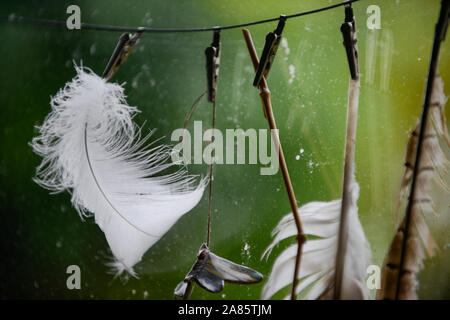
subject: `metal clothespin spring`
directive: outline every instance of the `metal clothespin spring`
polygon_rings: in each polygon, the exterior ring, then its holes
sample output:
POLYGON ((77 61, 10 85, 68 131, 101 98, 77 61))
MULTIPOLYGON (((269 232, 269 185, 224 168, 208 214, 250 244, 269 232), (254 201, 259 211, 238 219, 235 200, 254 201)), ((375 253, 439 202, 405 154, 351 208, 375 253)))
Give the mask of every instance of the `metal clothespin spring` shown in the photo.
POLYGON ((353 8, 349 5, 345 5, 345 22, 342 24, 340 29, 342 33, 343 37, 343 43, 346 50, 347 58, 350 70, 351 78, 355 80, 359 79, 359 72, 358 53, 356 33, 355 19, 353 13, 353 8))
POLYGON ((221 52, 220 37, 220 29, 214 31, 213 37, 213 41, 210 46, 205 49, 206 61, 207 84, 208 102, 215 102, 217 87, 219 73, 220 57, 221 52))
POLYGON ((285 24, 287 17, 284 15, 280 15, 280 18, 277 27, 274 31, 267 34, 265 43, 259 64, 254 78, 253 85, 256 87, 258 87, 262 77, 267 77, 274 60, 277 50, 279 46, 282 34, 285 24))
POLYGON ((133 35, 125 33, 121 35, 112 55, 102 75, 102 77, 108 80, 114 75, 119 68, 125 61, 131 53, 138 43, 142 35, 143 30, 139 30, 133 35))

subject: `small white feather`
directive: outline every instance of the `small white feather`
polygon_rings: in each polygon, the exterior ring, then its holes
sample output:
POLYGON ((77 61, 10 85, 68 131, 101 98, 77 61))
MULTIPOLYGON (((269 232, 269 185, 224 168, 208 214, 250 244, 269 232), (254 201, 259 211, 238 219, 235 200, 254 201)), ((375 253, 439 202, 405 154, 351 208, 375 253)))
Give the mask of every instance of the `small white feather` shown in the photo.
MULTIPOLYGON (((305 297, 307 299, 328 299, 332 298, 339 228, 341 199, 328 202, 312 202, 300 207, 299 211, 305 234, 320 238, 318 239, 310 239, 303 245, 302 261, 298 278, 300 281, 297 286, 297 294, 309 289, 305 297)), ((358 218, 356 202, 359 195, 359 187, 355 181, 351 186, 353 207, 349 210, 349 227, 348 244, 345 265, 343 284, 343 299, 364 299, 368 296, 365 284, 366 269, 370 262, 371 254, 369 246, 358 218)), ((294 270, 298 244, 294 244, 283 251, 275 261, 269 278, 263 289, 262 298, 267 300, 280 290, 292 283, 292 275, 294 270)), ((274 239, 262 256, 268 257, 275 246, 283 240, 298 235, 292 213, 290 213, 283 217, 273 232, 274 239)))
POLYGON ((194 207, 202 197, 205 185, 205 179, 196 185, 196 176, 187 175, 184 169, 170 174, 161 175, 162 171, 174 165, 169 159, 171 150, 167 145, 142 147, 150 139, 151 133, 141 139, 140 130, 132 120, 138 109, 127 104, 124 93, 124 89, 120 84, 109 83, 86 68, 76 67, 77 76, 51 99, 52 110, 39 130, 40 135, 32 140, 31 145, 36 153, 43 157, 42 163, 38 166, 35 181, 42 186, 55 192, 70 191, 72 195, 72 203, 82 217, 93 214, 96 222, 103 231, 115 258, 114 262, 110 264, 119 274, 126 270, 133 274, 133 266, 140 261, 143 254, 166 233, 179 218, 194 207))

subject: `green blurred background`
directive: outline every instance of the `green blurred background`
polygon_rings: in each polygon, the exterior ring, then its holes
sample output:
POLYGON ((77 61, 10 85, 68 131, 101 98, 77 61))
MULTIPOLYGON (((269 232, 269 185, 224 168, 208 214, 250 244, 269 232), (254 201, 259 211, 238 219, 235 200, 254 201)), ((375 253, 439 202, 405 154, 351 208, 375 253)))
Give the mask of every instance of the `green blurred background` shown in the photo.
MULTIPOLYGON (((0 22, 0 143, 0 203, 2 227, 1 235, 0 298, 68 299, 172 299, 174 286, 187 274, 205 237, 207 206, 206 193, 197 207, 186 215, 147 253, 136 267, 139 277, 125 282, 110 275, 105 264, 111 255, 104 235, 91 218, 83 222, 71 206, 69 193, 52 195, 31 181, 40 159, 27 144, 37 133, 33 126, 41 124, 50 110, 49 99, 75 75, 73 60, 101 74, 121 33, 88 30, 72 31, 61 28, 0 22), (66 267, 73 264, 81 266, 82 290, 68 290, 66 286, 66 267)), ((393 211, 402 172, 404 151, 408 136, 421 110, 435 23, 439 10, 440 0, 363 0, 353 5, 357 21, 361 75, 361 94, 356 153, 357 179, 360 184, 359 215, 373 253, 373 264, 381 265, 394 232, 393 211), (368 30, 366 8, 374 3, 381 8, 381 30, 368 30)), ((340 198, 349 71, 339 29, 344 17, 343 7, 328 11, 288 20, 284 33, 285 40, 279 50, 269 78, 272 100, 284 150, 299 205, 315 200, 326 201, 340 198)), ((169 144, 172 130, 183 126, 184 117, 195 98, 205 90, 204 49, 212 41, 212 33, 145 34, 136 50, 113 79, 124 84, 129 104, 137 106, 142 112, 136 118, 136 122, 158 130, 156 134, 169 144)), ((334 0, 301 1, 291 0, 272 1, 264 0, 190 1, 155 0, 143 1, 1 1, 0 15, 65 20, 67 5, 80 5, 82 21, 88 23, 133 26, 183 28, 235 24, 309 10, 339 2, 334 0)), ((270 233, 281 217, 290 211, 280 172, 274 176, 260 176, 260 165, 217 165, 215 169, 211 248, 217 254, 256 269, 268 276, 276 254, 267 261, 260 261, 261 254, 271 241, 270 233)), ((222 130, 237 128, 267 128, 257 91, 252 87, 253 71, 241 31, 235 29, 222 32, 222 55, 217 102, 217 127, 222 130)), ((440 215, 426 217, 442 252, 438 257, 427 261, 419 277, 419 297, 423 299, 450 299, 449 197, 436 188, 436 202, 440 215)), ((212 294, 196 287, 192 299, 259 299, 263 284, 248 286, 227 284, 221 294, 212 294)), ((274 29, 276 22, 250 27, 257 50, 261 53, 266 33, 274 29)), ((450 39, 442 47, 440 71, 448 89, 450 83, 450 39)), ((212 107, 203 100, 193 119, 204 121, 204 129, 210 122, 212 107)), ((189 171, 205 175, 208 169, 206 165, 191 165, 189 171)))

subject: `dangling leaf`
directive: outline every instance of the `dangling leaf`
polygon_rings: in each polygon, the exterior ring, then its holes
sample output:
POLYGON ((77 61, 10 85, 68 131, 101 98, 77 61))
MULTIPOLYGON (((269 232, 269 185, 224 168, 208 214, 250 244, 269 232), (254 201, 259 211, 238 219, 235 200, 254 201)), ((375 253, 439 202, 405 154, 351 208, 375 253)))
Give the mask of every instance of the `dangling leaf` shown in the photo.
POLYGON ((258 272, 252 269, 235 263, 216 255, 210 251, 206 244, 202 244, 195 263, 183 281, 178 284, 174 292, 175 297, 180 298, 187 298, 192 290, 194 281, 201 287, 206 290, 213 293, 217 293, 223 290, 225 281, 227 282, 239 284, 251 284, 260 282, 264 277, 258 272))

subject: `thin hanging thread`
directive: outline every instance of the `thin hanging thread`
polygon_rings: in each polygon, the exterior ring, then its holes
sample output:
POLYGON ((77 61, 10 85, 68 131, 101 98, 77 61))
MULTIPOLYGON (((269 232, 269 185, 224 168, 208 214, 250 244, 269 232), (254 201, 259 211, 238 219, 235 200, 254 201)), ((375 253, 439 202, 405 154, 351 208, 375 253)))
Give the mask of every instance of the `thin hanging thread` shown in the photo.
MULTIPOLYGON (((104 25, 85 23, 81 23, 81 29, 90 30, 120 32, 136 32, 161 33, 177 33, 200 32, 219 30, 226 30, 245 27, 272 22, 280 19, 280 17, 279 17, 239 24, 224 26, 197 28, 186 28, 182 29, 174 28, 154 28, 140 27, 142 28, 120 26, 104 25)), ((0 17, 0 21, 14 23, 23 23, 62 27, 66 28, 66 21, 18 17, 12 15, 8 17, 4 16, 0 17)), ((308 11, 293 14, 285 16, 288 19, 318 13, 356 2, 361 0, 349 0, 344 2, 308 11)))
MULTIPOLYGON (((204 91, 194 102, 191 107, 186 116, 184 123, 184 129, 186 129, 190 122, 190 120, 192 116, 196 110, 200 102, 205 95, 206 95, 207 91, 204 91)), ((182 136, 181 138, 180 142, 182 140, 182 136)))
MULTIPOLYGON (((212 155, 210 166, 209 179, 209 187, 208 208, 207 229, 207 245, 209 248, 210 244, 211 222, 212 197, 213 183, 213 171, 215 159, 215 150, 214 148, 212 155)), ((215 130, 216 112, 216 103, 214 100, 213 104, 212 125, 212 135, 211 139, 210 144, 214 142, 215 138, 214 134, 215 130)))
MULTIPOLYGON (((215 150, 213 150, 209 171, 209 187, 208 204, 207 227, 207 232, 206 243, 209 248, 210 245, 211 223, 212 196, 213 182, 213 171, 215 156, 215 150)), ((190 120, 192 116, 195 112, 202 98, 206 95, 207 91, 205 91, 195 100, 188 113, 185 120, 184 125, 185 130, 189 124, 190 120)), ((216 115, 216 103, 214 100, 213 104, 212 121, 212 126, 213 134, 211 140, 209 144, 213 142, 215 138, 214 135, 216 115)), ((179 142, 181 142, 183 137, 181 137, 179 142)))

